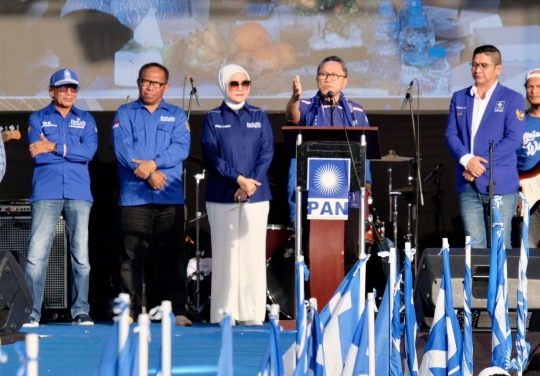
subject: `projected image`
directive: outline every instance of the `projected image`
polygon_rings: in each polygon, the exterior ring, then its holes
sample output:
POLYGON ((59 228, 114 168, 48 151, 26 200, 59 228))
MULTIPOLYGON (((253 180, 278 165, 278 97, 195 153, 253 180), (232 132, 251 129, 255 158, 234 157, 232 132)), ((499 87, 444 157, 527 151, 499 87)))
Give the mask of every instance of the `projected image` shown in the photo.
POLYGON ((413 78, 421 93, 423 109, 446 110, 451 93, 472 84, 469 64, 474 48, 483 44, 494 44, 502 51, 504 69, 499 81, 503 84, 522 93, 524 73, 540 64, 540 13, 531 0, 513 0, 509 7, 500 0, 408 0, 402 1, 350 0, 81 0, 40 1, 0 0, 0 53, 0 63, 4 70, 0 80, 0 111, 33 110, 48 102, 47 81, 51 73, 65 66, 77 71, 82 83, 78 106, 92 110, 116 110, 120 103, 137 97, 136 81, 139 68, 147 62, 160 62, 171 71, 170 86, 165 98, 184 106, 182 98, 189 96, 191 86, 184 88, 188 74, 195 79, 202 105, 193 110, 208 110, 220 104, 221 96, 215 76, 224 64, 237 63, 250 72, 253 83, 250 94, 253 104, 269 110, 283 111, 292 90, 292 79, 299 74, 305 98, 316 93, 315 77, 318 63, 327 56, 338 55, 347 62, 349 71, 346 93, 348 97, 361 103, 369 110, 399 110, 407 87, 413 78))

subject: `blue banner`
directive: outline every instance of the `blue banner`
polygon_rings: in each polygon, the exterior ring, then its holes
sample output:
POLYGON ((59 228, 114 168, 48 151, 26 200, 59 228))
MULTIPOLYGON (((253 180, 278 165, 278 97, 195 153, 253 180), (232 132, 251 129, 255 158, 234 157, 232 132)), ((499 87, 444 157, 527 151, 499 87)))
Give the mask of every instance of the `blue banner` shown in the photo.
POLYGON ((312 219, 344 220, 348 218, 348 198, 350 182, 350 159, 308 158, 308 200, 307 209, 308 213, 307 218, 312 219))

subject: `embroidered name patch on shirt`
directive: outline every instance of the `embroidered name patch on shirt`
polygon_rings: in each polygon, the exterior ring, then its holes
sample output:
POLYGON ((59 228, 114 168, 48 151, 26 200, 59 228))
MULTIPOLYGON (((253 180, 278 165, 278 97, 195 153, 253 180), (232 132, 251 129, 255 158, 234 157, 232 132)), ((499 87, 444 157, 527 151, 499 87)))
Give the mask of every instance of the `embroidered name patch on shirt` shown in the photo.
POLYGON ((160 119, 160 121, 165 122, 175 122, 175 117, 165 116, 161 116, 160 119))
POLYGON ((261 123, 259 122, 255 122, 249 123, 248 121, 247 126, 249 128, 261 128, 261 123))
POLYGON ((217 125, 216 123, 215 128, 229 128, 232 126, 230 125, 217 125))
POLYGON ((57 127, 57 125, 56 124, 52 124, 51 121, 43 121, 42 123, 42 127, 57 127))
POLYGON ((502 112, 504 111, 504 107, 505 101, 497 101, 496 104, 495 108, 495 112, 502 112))
POLYGON ((84 128, 86 124, 86 122, 85 121, 81 121, 80 118, 75 119, 77 120, 71 119, 70 122, 70 127, 80 128, 84 128))

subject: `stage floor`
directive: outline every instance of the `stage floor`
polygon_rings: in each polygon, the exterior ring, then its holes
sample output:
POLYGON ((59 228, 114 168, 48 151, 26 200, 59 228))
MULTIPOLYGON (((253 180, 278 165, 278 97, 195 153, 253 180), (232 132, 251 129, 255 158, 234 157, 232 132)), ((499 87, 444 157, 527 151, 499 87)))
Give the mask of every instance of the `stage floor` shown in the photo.
MULTIPOLYGON (((39 370, 41 375, 61 375, 94 376, 105 347, 113 328, 111 323, 98 323, 94 326, 87 327, 73 326, 68 323, 53 323, 44 325, 34 329, 23 329, 22 333, 27 332, 38 333, 40 337, 39 370)), ((176 327, 173 339, 173 375, 216 375, 221 342, 221 329, 219 325, 195 323, 193 327, 176 327)), ((234 375, 256 376, 269 336, 269 326, 267 322, 263 327, 233 327, 233 353, 234 375)), ((478 374, 482 369, 490 365, 491 355, 491 333, 474 333, 474 375, 478 374)), ((149 350, 150 357, 149 361, 150 375, 154 375, 159 351, 161 336, 161 324, 151 324, 152 339, 149 350)), ((19 365, 18 355, 13 344, 1 347, 9 356, 8 362, 0 365, 0 375, 15 375, 19 365)), ((532 332, 527 334, 527 340, 531 345, 531 356, 540 352, 540 333, 532 332)), ((282 351, 286 351, 295 339, 295 331, 285 330, 281 334, 282 351)), ((428 333, 417 333, 417 354, 420 363, 424 348, 428 337, 428 333)))

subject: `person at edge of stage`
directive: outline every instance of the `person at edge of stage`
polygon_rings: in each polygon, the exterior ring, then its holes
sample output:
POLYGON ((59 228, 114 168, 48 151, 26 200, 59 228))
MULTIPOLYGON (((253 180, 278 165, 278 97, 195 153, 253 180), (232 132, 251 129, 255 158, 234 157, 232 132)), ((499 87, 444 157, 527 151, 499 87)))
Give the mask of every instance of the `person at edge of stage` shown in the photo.
MULTIPOLYGON (((527 75, 525 84, 527 101, 531 104, 525 116, 525 131, 521 146, 518 150, 518 158, 517 167, 520 174, 528 172, 535 174, 540 174, 540 170, 536 171, 536 167, 540 161, 540 68, 531 70, 527 75)), ((538 210, 539 204, 534 202, 530 202, 531 208, 530 212, 529 241, 530 248, 538 248, 540 241, 540 210, 538 210)), ((523 194, 528 197, 526 189, 524 189, 523 194)))
MULTIPOLYGON (((302 86, 298 74, 293 80, 293 93, 286 107, 286 120, 289 125, 302 126, 331 126, 331 112, 333 112, 334 125, 354 127, 369 127, 368 119, 362 106, 354 102, 348 100, 342 91, 348 83, 348 70, 345 62, 337 56, 331 56, 322 60, 318 67, 316 80, 318 91, 314 97, 306 99, 302 98, 302 86), (331 90, 334 94, 333 100, 328 94, 331 90)), ((359 192, 349 192, 349 211, 348 218, 345 222, 344 239, 344 248, 345 252, 344 263, 346 273, 353 267, 358 260, 359 252, 359 192)), ((296 159, 292 158, 289 170, 288 196, 291 220, 295 226, 296 214, 295 189, 296 183, 296 159)), ((309 265, 309 251, 308 247, 309 227, 306 219, 303 224, 303 249, 307 264, 309 265)), ((369 160, 366 164, 366 190, 371 193, 371 174, 369 160)), ((306 218, 305 212, 302 218, 306 218)))
POLYGON ((116 113, 112 126, 112 135, 113 147, 118 160, 118 171, 120 183, 120 193, 119 202, 120 224, 123 240, 123 258, 121 266, 121 290, 131 296, 130 321, 135 321, 141 312, 144 264, 152 243, 152 252, 156 252, 159 264, 163 299, 171 301, 172 311, 176 318, 176 325, 191 327, 192 323, 187 316, 186 252, 184 238, 184 205, 182 173, 183 169, 183 162, 188 156, 191 138, 188 120, 185 113, 180 107, 167 103, 163 97, 168 88, 169 71, 159 63, 149 63, 141 66, 137 82, 139 93, 138 100, 121 106, 116 113))
POLYGON ((29 150, 34 161, 34 171, 30 201, 31 209, 31 222, 28 249, 24 272, 33 300, 33 308, 23 327, 39 327, 49 254, 59 219, 63 215, 70 247, 72 271, 71 284, 71 307, 72 325, 95 325, 89 314, 90 308, 88 300, 90 269, 88 250, 88 228, 90 212, 93 201, 90 184, 89 164, 97 150, 98 140, 96 123, 91 114, 74 107, 80 87, 76 73, 68 69, 61 69, 50 77, 49 93, 53 101, 46 107, 30 115, 28 133, 29 150))
POLYGON ((222 316, 218 309, 224 308, 230 311, 233 319, 240 325, 262 325, 265 317, 266 299, 266 260, 265 243, 269 209, 269 202, 272 198, 267 175, 273 156, 274 149, 272 128, 265 112, 259 108, 249 105, 246 100, 249 94, 251 83, 249 73, 240 66, 232 64, 224 66, 219 72, 218 80, 224 99, 221 106, 210 111, 205 116, 202 135, 202 156, 209 173, 206 195, 207 209, 211 232, 213 267, 211 289, 212 302, 209 320, 213 323, 221 322, 222 316))
POLYGON ((500 84, 498 78, 502 71, 501 53, 494 45, 483 45, 474 50, 471 66, 471 72, 475 85, 454 93, 451 100, 445 136, 447 145, 456 163, 456 189, 459 195, 460 212, 466 235, 476 238, 473 248, 486 248, 490 230, 489 207, 489 188, 490 168, 495 182, 494 195, 501 196, 502 200, 499 207, 504 229, 505 248, 511 248, 511 223, 515 213, 518 200, 517 192, 519 187, 517 164, 517 150, 520 146, 524 131, 524 101, 522 95, 500 84), (493 147, 493 166, 489 165, 489 152, 491 142, 493 147))

